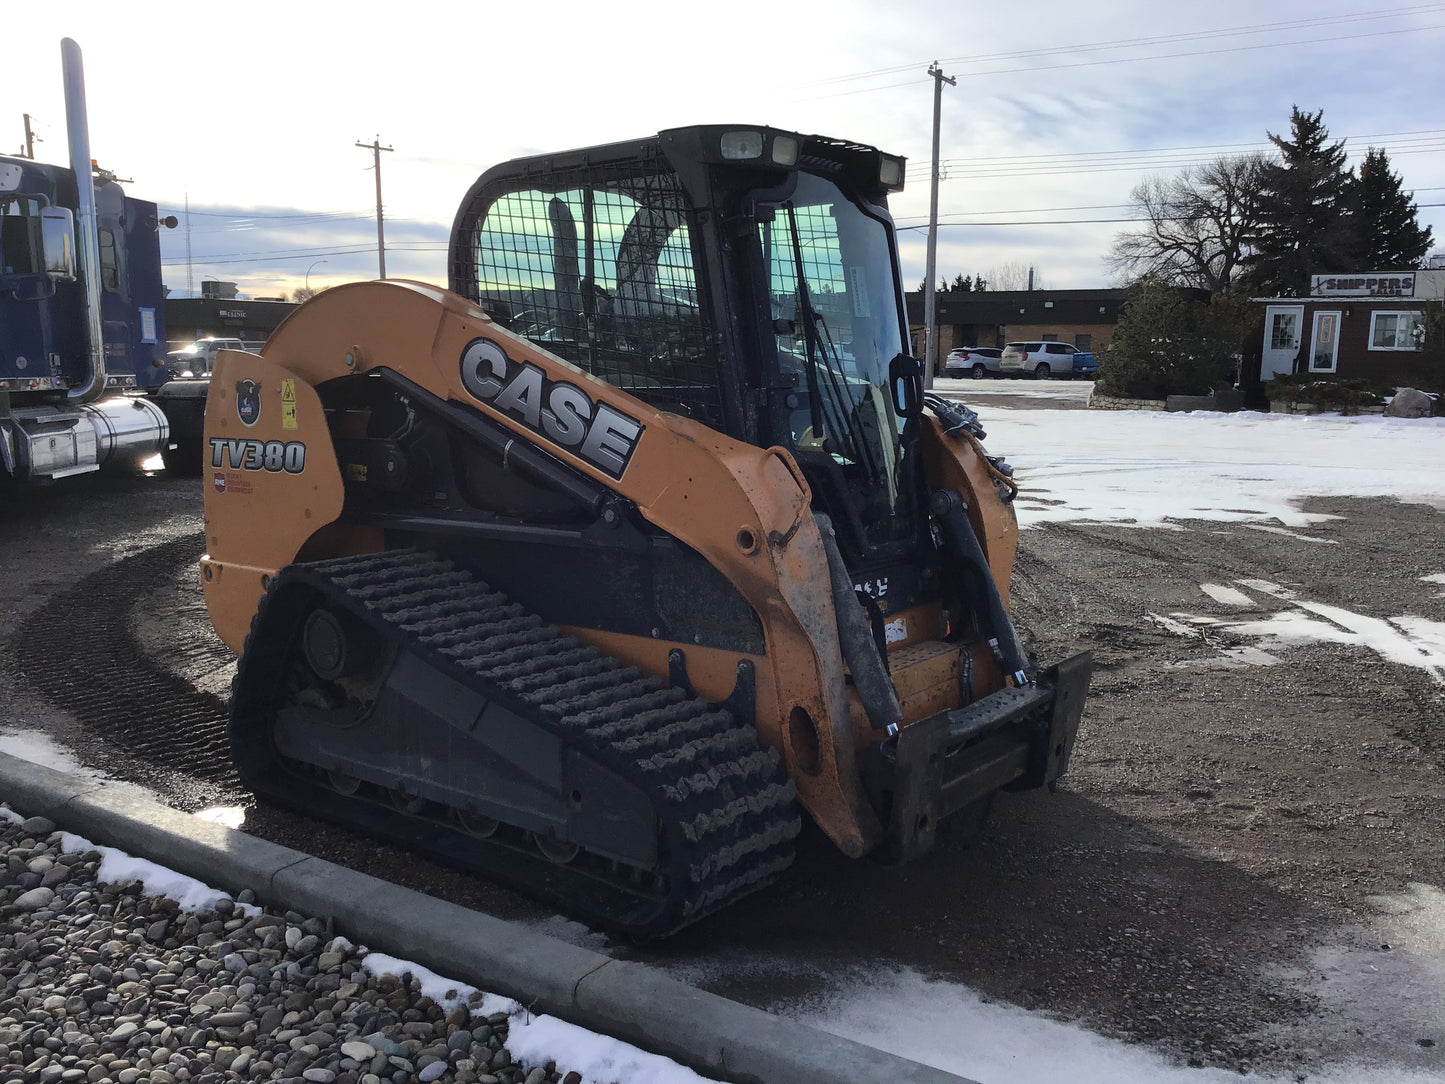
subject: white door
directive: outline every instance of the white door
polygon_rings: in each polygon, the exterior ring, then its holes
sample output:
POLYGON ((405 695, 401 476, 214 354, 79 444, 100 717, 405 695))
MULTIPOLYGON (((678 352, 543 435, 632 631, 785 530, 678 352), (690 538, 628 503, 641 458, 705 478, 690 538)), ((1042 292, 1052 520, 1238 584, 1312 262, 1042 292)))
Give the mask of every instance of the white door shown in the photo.
POLYGON ((1340 322, 1342 313, 1338 311, 1317 311, 1313 317, 1309 371, 1314 372, 1336 372, 1340 322))
POLYGON ((1286 374, 1292 373, 1302 340, 1302 326, 1304 309, 1302 305, 1279 306, 1267 306, 1261 366, 1261 380, 1268 380, 1281 373, 1286 374))

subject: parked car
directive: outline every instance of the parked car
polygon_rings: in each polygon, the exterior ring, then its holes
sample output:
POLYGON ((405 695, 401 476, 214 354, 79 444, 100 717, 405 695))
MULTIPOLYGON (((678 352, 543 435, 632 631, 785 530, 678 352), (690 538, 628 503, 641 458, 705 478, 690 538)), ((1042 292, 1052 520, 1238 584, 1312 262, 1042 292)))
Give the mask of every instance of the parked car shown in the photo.
POLYGON ((1039 380, 1054 377, 1093 376, 1099 368, 1091 353, 1079 351, 1076 347, 1063 343, 1049 341, 1009 342, 1003 349, 1000 361, 1000 371, 1005 375, 1025 376, 1031 375, 1039 380))
POLYGON ((190 375, 199 376, 209 373, 220 350, 248 350, 246 343, 238 338, 209 337, 196 340, 180 350, 169 352, 166 356, 167 369, 172 376, 190 375))
POLYGON ((957 376, 970 375, 977 380, 989 375, 999 375, 1002 349, 985 347, 965 347, 953 350, 947 356, 944 363, 944 374, 948 376, 957 376))

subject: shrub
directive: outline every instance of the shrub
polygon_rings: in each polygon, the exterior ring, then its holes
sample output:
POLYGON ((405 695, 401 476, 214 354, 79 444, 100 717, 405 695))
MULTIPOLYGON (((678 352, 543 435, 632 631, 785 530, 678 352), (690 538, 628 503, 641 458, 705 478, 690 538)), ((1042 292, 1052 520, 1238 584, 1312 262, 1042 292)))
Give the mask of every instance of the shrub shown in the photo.
POLYGON ((1445 302, 1434 302, 1425 305, 1424 338, 1422 344, 1426 375, 1421 385, 1423 390, 1445 393, 1445 302))
POLYGON ((1392 393, 1393 389, 1362 378, 1323 378, 1316 374, 1302 373, 1277 375, 1265 385, 1271 403, 1279 403, 1289 410, 1305 404, 1325 410, 1337 410, 1343 414, 1353 414, 1363 407, 1382 405, 1386 396, 1392 393))
POLYGON ((1240 344, 1238 301, 1218 296, 1207 303, 1185 299, 1172 287, 1150 276, 1135 285, 1124 307, 1099 378, 1100 391, 1108 395, 1139 398, 1163 398, 1172 394, 1203 395, 1215 389, 1232 387, 1240 344))

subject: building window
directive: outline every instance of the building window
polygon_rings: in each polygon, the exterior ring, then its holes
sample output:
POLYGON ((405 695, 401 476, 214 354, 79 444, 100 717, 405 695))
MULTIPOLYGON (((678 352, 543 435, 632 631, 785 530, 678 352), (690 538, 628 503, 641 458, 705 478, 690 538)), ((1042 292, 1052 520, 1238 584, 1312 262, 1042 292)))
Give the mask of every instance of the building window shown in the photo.
POLYGON ((1275 313, 1270 336, 1270 349, 1296 349, 1299 345, 1298 341, 1300 314, 1295 311, 1275 313))
POLYGON ((1075 345, 1078 350, 1082 352, 1090 352, 1092 341, 1091 334, 1085 333, 1075 334, 1075 345))
POLYGON ((1422 348, 1424 335, 1423 315, 1418 311, 1377 311, 1371 314, 1370 350, 1418 350, 1422 348))
POLYGON ((1313 317, 1312 342, 1309 367, 1311 372, 1336 372, 1339 343, 1339 327, 1341 316, 1341 311, 1316 311, 1313 317))
POLYGON ((1045 342, 1055 342, 1059 340, 1057 334, 1044 334, 1041 339, 1045 342))

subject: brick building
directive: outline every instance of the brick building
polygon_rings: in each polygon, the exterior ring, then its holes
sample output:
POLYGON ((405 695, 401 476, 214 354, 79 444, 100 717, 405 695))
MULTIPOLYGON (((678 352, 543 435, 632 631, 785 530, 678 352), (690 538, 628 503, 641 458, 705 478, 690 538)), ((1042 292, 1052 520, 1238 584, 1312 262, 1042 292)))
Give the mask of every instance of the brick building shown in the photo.
POLYGON ((244 300, 220 297, 167 298, 165 302, 166 328, 171 340, 170 349, 177 349, 196 339, 206 337, 239 338, 248 341, 264 341, 284 318, 298 306, 294 303, 278 300, 244 300))
MULTIPOLYGON (((1063 342, 1087 351, 1102 351, 1110 342, 1128 291, 1124 289, 1092 289, 1084 290, 985 291, 979 292, 946 291, 935 294, 940 360, 952 349, 962 346, 1002 347, 1008 342, 1034 340, 1063 342)), ((923 357, 923 296, 921 290, 906 295, 914 355, 923 357)))
POLYGON ((1308 298, 1252 298, 1263 311, 1260 376, 1265 382, 1282 373, 1306 372, 1367 379, 1389 386, 1423 386, 1431 382, 1422 348, 1426 307, 1445 299, 1445 269, 1313 276, 1308 298))

